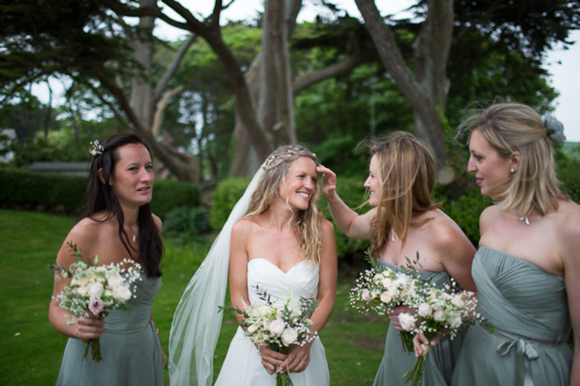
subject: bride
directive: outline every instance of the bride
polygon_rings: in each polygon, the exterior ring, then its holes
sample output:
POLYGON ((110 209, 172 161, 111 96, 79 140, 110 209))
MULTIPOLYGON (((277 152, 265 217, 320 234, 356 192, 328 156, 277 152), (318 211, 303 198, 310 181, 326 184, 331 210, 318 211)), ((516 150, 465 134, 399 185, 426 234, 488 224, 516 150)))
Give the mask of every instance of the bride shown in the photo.
MULTIPOLYGON (((190 282, 177 308, 170 334, 170 385, 198 384, 210 386, 213 379, 213 357, 223 314, 217 312, 219 305, 223 305, 229 264, 230 297, 233 306, 243 309, 243 302, 249 304, 259 301, 256 286, 266 290, 274 300, 282 300, 290 296, 318 298, 319 304, 311 318, 313 322, 311 331, 320 331, 330 316, 334 305, 337 269, 334 233, 331 223, 324 218, 315 201, 319 194, 315 155, 301 146, 282 146, 274 151, 264 163, 235 207, 207 257, 190 282), (238 221, 247 212, 246 216, 238 221)), ((232 341, 215 385, 276 385, 276 370, 289 373, 294 385, 329 385, 330 379, 324 348, 319 339, 303 345, 293 347, 287 355, 276 352, 265 346, 255 347, 240 326, 232 341)))

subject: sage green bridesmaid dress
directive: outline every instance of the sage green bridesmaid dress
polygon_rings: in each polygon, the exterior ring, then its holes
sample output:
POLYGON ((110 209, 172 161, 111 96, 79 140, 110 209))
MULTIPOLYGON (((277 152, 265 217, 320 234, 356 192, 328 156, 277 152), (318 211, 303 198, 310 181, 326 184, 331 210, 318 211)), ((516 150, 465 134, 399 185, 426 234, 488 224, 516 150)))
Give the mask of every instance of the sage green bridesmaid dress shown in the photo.
POLYGON ((503 252, 485 246, 478 249, 472 267, 472 274, 478 290, 478 310, 494 327, 493 334, 479 325, 470 328, 465 338, 463 347, 452 378, 452 385, 461 386, 469 385, 482 386, 495 385, 504 386, 549 386, 568 385, 573 355, 567 343, 571 328, 564 279, 553 275, 530 263, 503 252))
MULTIPOLYGON (((384 355, 372 386, 398 386, 407 385, 403 380, 404 375, 416 361, 414 352, 408 353, 404 351, 399 332, 389 325, 386 340, 384 355)), ((460 331, 452 341, 449 337, 443 339, 434 347, 430 348, 425 361, 423 377, 423 385, 446 385, 450 384, 454 366, 461 349, 464 331, 460 331)), ((449 282, 451 276, 445 271, 438 272, 424 271, 418 271, 420 278, 430 280, 435 286, 440 287, 449 282)), ((378 260, 379 269, 388 267, 396 272, 400 272, 400 267, 378 260)))
POLYGON ((86 344, 78 339, 70 338, 67 343, 56 385, 71 386, 138 386, 163 385, 163 375, 161 349, 151 317, 153 299, 161 286, 161 278, 145 278, 141 281, 136 282, 136 297, 129 299, 130 308, 128 311, 120 310, 112 310, 105 319, 105 327, 106 331, 100 338, 102 361, 93 362, 90 349, 86 359, 83 359, 86 344))

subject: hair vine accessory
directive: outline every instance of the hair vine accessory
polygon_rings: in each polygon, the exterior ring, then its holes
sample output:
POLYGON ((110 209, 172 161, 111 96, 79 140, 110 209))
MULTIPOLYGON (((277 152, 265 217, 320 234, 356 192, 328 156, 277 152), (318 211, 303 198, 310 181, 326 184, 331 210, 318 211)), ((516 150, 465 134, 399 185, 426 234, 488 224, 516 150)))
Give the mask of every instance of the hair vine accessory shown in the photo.
POLYGON ((551 114, 545 114, 542 118, 543 123, 546 128, 548 138, 552 141, 554 145, 558 146, 562 146, 565 142, 566 138, 564 134, 564 127, 562 123, 551 114))
POLYGON ((264 162, 261 166, 261 168, 265 171, 271 168, 275 167, 281 163, 276 161, 281 161, 283 157, 291 157, 295 155, 301 153, 294 150, 288 150, 285 154, 277 155, 271 154, 264 162))
POLYGON ((94 157, 99 154, 102 154, 103 150, 104 152, 104 147, 100 144, 98 140, 94 140, 96 141, 91 141, 90 144, 91 145, 90 154, 94 157))

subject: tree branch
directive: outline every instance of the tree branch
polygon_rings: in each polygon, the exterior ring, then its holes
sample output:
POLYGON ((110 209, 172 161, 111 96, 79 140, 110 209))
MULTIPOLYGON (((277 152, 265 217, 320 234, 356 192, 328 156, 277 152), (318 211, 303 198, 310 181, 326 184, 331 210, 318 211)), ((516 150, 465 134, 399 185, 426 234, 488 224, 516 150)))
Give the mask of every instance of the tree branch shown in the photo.
POLYGON ((153 100, 157 101, 160 97, 170 80, 178 69, 182 61, 191 45, 196 41, 198 35, 191 34, 188 39, 180 48, 174 57, 170 65, 161 78, 158 82, 155 89, 154 93, 153 100))
POLYGON ((353 55, 339 62, 322 69, 310 72, 302 75, 296 78, 293 83, 293 95, 295 96, 311 85, 326 79, 347 73, 363 62, 359 55, 353 55))
POLYGON ((154 137, 156 137, 160 134, 161 124, 163 120, 164 111, 166 107, 168 102, 172 97, 180 92, 184 87, 180 86, 176 88, 165 93, 158 103, 157 108, 155 112, 152 126, 151 130, 154 137))

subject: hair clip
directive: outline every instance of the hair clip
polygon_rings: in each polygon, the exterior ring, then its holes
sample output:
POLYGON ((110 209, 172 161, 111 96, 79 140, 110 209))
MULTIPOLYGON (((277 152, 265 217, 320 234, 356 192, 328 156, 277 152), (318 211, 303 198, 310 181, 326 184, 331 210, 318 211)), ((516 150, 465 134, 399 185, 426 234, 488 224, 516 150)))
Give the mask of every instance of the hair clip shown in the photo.
POLYGON ((550 140, 557 146, 561 146, 565 143, 566 138, 564 134, 564 127, 562 123, 551 114, 545 114, 542 118, 544 125, 546 128, 547 135, 550 140))
POLYGON ((94 157, 99 154, 102 154, 103 150, 104 152, 104 147, 100 144, 98 140, 94 140, 96 141, 91 141, 90 144, 91 145, 90 154, 94 157))

